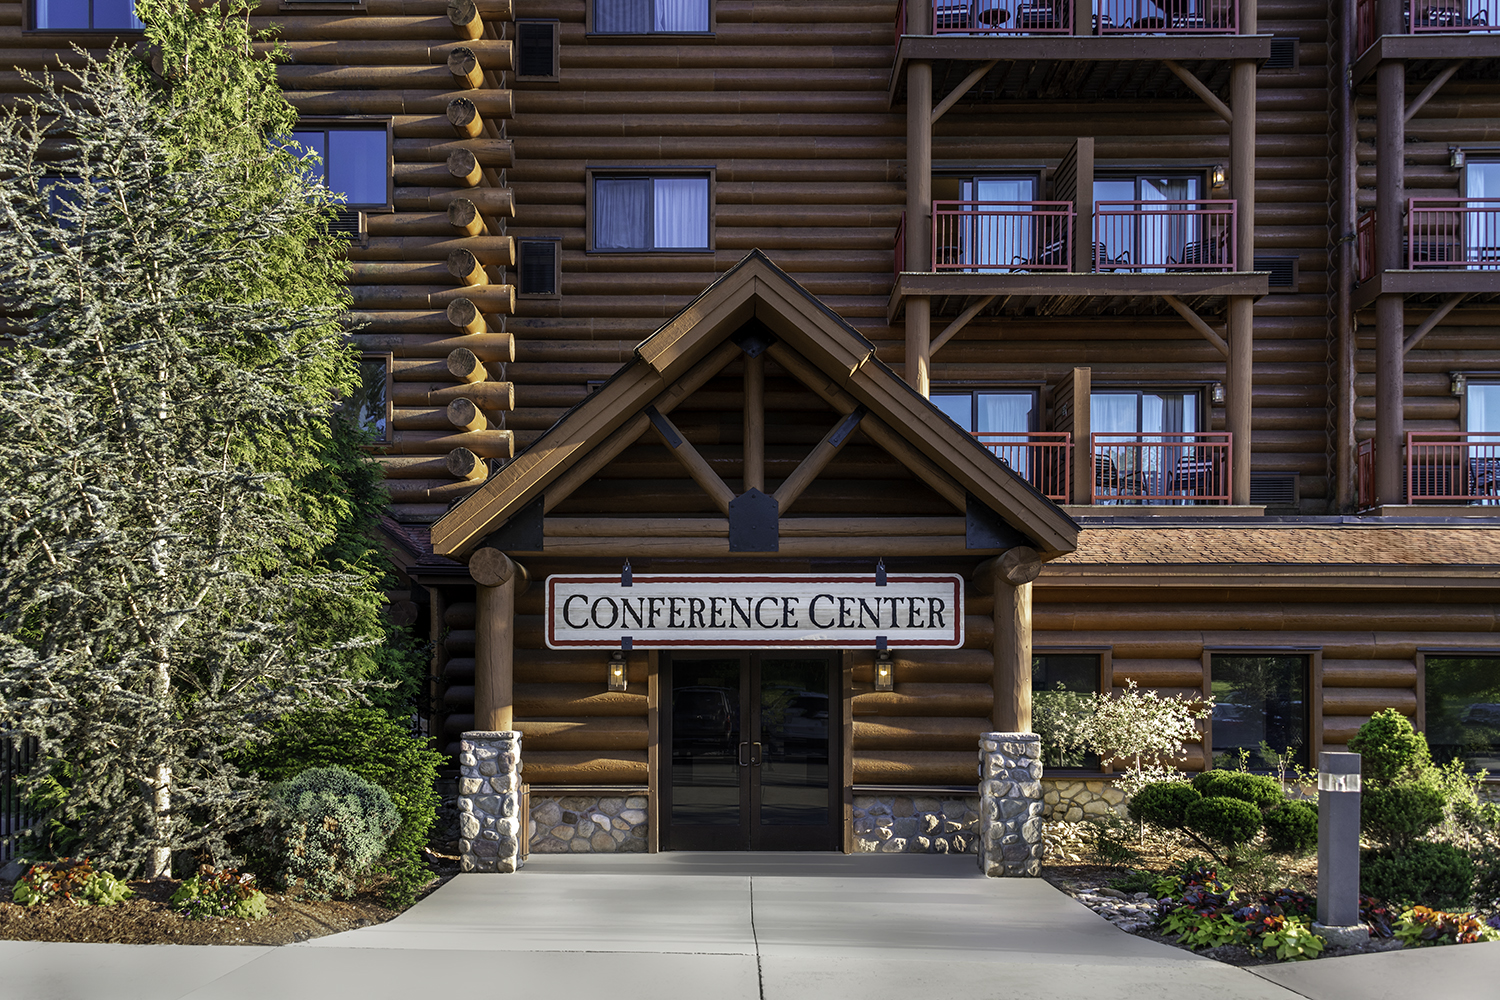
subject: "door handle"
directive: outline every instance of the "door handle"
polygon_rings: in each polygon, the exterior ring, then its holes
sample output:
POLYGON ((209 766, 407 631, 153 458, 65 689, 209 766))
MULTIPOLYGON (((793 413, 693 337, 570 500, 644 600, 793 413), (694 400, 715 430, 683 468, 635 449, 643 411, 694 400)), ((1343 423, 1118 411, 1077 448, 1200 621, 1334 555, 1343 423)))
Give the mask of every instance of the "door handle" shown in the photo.
POLYGON ((743 767, 749 766, 750 762, 748 758, 750 747, 749 742, 741 742, 738 746, 738 764, 743 767))
POLYGON ((750 743, 751 751, 750 765, 754 766, 760 766, 762 762, 762 744, 759 742, 750 743))

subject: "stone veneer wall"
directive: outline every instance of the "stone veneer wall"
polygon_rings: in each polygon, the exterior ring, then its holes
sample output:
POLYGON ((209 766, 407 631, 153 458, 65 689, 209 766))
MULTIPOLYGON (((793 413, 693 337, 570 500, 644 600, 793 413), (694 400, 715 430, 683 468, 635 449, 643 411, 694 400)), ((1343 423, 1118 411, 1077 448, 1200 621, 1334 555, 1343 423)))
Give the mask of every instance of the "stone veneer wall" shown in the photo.
POLYGON ((1064 775, 1056 775, 1042 779, 1045 819, 1072 822, 1100 818, 1112 813, 1128 819, 1124 794, 1109 781, 1101 778, 1071 777, 1064 775))
POLYGON ((1041 778, 1043 773, 1040 738, 1036 734, 1021 732, 990 732, 980 738, 980 756, 978 860, 980 871, 990 877, 1039 877, 1044 850, 1043 835, 1044 822, 1041 778))
POLYGON ((921 789, 914 789, 912 794, 884 793, 863 794, 856 792, 853 799, 854 849, 856 853, 925 853, 929 854, 974 853, 979 819, 979 801, 977 795, 923 794, 921 789))
POLYGON ((459 757, 460 769, 458 807, 461 865, 464 872, 515 872, 520 864, 519 822, 521 733, 517 731, 470 731, 462 734, 459 757))
POLYGON ((644 792, 633 790, 637 794, 561 794, 532 792, 530 802, 530 819, 527 833, 530 851, 539 854, 566 853, 645 853, 648 846, 648 800, 644 792))

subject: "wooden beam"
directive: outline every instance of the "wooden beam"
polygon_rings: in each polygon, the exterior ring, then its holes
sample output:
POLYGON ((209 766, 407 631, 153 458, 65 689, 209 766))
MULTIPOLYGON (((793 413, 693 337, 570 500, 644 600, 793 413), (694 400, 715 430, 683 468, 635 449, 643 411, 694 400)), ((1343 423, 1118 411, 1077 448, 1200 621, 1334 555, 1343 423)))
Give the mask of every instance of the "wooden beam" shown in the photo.
POLYGON ((747 491, 753 488, 761 491, 765 490, 765 418, 764 395, 764 355, 752 357, 746 356, 744 363, 744 382, 743 487, 747 491))
MULTIPOLYGON (((862 421, 862 429, 866 436, 905 465, 931 488, 961 511, 967 511, 967 490, 898 433, 878 418, 871 416, 862 421)), ((785 344, 779 342, 768 348, 768 353, 788 372, 843 413, 851 413, 861 405, 850 393, 830 383, 823 372, 785 344)))
POLYGON ((671 421, 654 407, 647 407, 645 414, 657 433, 662 442, 723 513, 728 516, 729 504, 735 497, 734 492, 728 487, 697 450, 681 433, 671 421))
POLYGON ((929 349, 929 358, 933 355, 979 314, 982 310, 990 305, 998 296, 992 295, 983 298, 966 309, 943 330, 936 338, 932 339, 929 349))
POLYGON ((1031 727, 1032 583, 1039 574, 1042 566, 1038 552, 1021 545, 980 566, 974 576, 985 577, 993 596, 993 656, 994 660, 992 724, 1001 732, 1029 732, 1031 727))
POLYGON ((1227 123, 1233 124, 1234 112, 1190 71, 1173 60, 1163 60, 1165 66, 1227 123))
POLYGON ((1460 294, 1448 297, 1424 320, 1417 330, 1405 338, 1402 349, 1402 354, 1408 353, 1450 313, 1467 296, 1460 294))
MULTIPOLYGON (((546 538, 672 537, 695 538, 728 536, 728 521, 720 517, 567 517, 547 517, 544 524, 546 538)), ((935 517, 903 516, 886 518, 872 517, 806 517, 787 519, 780 524, 781 538, 795 537, 868 536, 964 536, 967 530, 964 517, 935 517)))
POLYGON ((778 502, 778 515, 784 517, 787 511, 806 488, 832 460, 867 415, 867 410, 861 406, 840 420, 825 436, 783 482, 773 495, 778 502))
POLYGON ((1403 119, 1403 123, 1409 123, 1412 119, 1452 77, 1462 65, 1461 60, 1452 63, 1439 73, 1405 108, 1403 119))
POLYGON ((1190 326, 1207 340, 1225 357, 1229 356, 1229 346, 1226 340, 1218 334, 1188 305, 1172 295, 1163 295, 1162 299, 1180 315, 1190 326))
POLYGON ((940 102, 931 110, 930 125, 935 125, 942 115, 956 103, 984 76, 997 65, 999 60, 992 60, 977 68, 967 76, 940 102))
POLYGON ((491 548, 480 548, 470 559, 470 571, 476 582, 474 728, 483 731, 504 731, 513 729, 514 618, 516 593, 520 567, 501 551, 491 548))

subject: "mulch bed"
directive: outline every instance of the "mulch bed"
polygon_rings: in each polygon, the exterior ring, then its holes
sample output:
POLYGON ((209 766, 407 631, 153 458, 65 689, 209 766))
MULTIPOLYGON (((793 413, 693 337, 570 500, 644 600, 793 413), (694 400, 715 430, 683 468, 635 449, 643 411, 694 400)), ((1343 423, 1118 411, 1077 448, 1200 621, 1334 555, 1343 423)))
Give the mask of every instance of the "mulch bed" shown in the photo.
MULTIPOLYGON (((139 880, 128 883, 137 895, 113 907, 77 906, 61 903, 26 907, 10 902, 10 887, 0 884, 0 939, 13 940, 93 943, 205 945, 282 945, 386 922, 400 913, 385 906, 374 884, 350 900, 311 900, 292 893, 267 893, 269 916, 261 920, 220 919, 192 920, 171 909, 168 900, 181 883, 173 880, 139 880)), ((458 872, 458 858, 429 852, 426 857, 435 879, 423 893, 430 893, 458 872)))

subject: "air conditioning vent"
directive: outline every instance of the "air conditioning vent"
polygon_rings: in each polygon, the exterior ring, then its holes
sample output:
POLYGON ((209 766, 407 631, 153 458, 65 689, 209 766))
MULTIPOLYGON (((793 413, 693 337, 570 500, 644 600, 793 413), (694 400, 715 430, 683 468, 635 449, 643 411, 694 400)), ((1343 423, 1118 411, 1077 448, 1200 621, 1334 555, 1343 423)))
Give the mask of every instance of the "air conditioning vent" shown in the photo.
POLYGON ((518 293, 524 295, 554 295, 558 293, 558 260, 559 242, 551 240, 521 240, 518 245, 519 259, 519 284, 518 293))
POLYGON ((1272 37, 1271 42, 1271 51, 1269 59, 1263 64, 1263 69, 1296 69, 1299 65, 1299 40, 1292 37, 1272 37))
POLYGON ((349 208, 337 208, 329 225, 330 235, 340 236, 353 241, 362 240, 367 230, 365 213, 357 209, 349 208))
POLYGON ((517 21, 517 77, 557 79, 557 21, 517 21))
POLYGON ((1250 503, 1269 507, 1298 508, 1300 504, 1300 473, 1265 472, 1251 472, 1250 503))
POLYGON ((1257 255, 1254 259, 1254 271, 1270 272, 1269 286, 1272 290, 1281 289, 1296 291, 1298 281, 1298 258, 1294 256, 1263 256, 1257 255))

